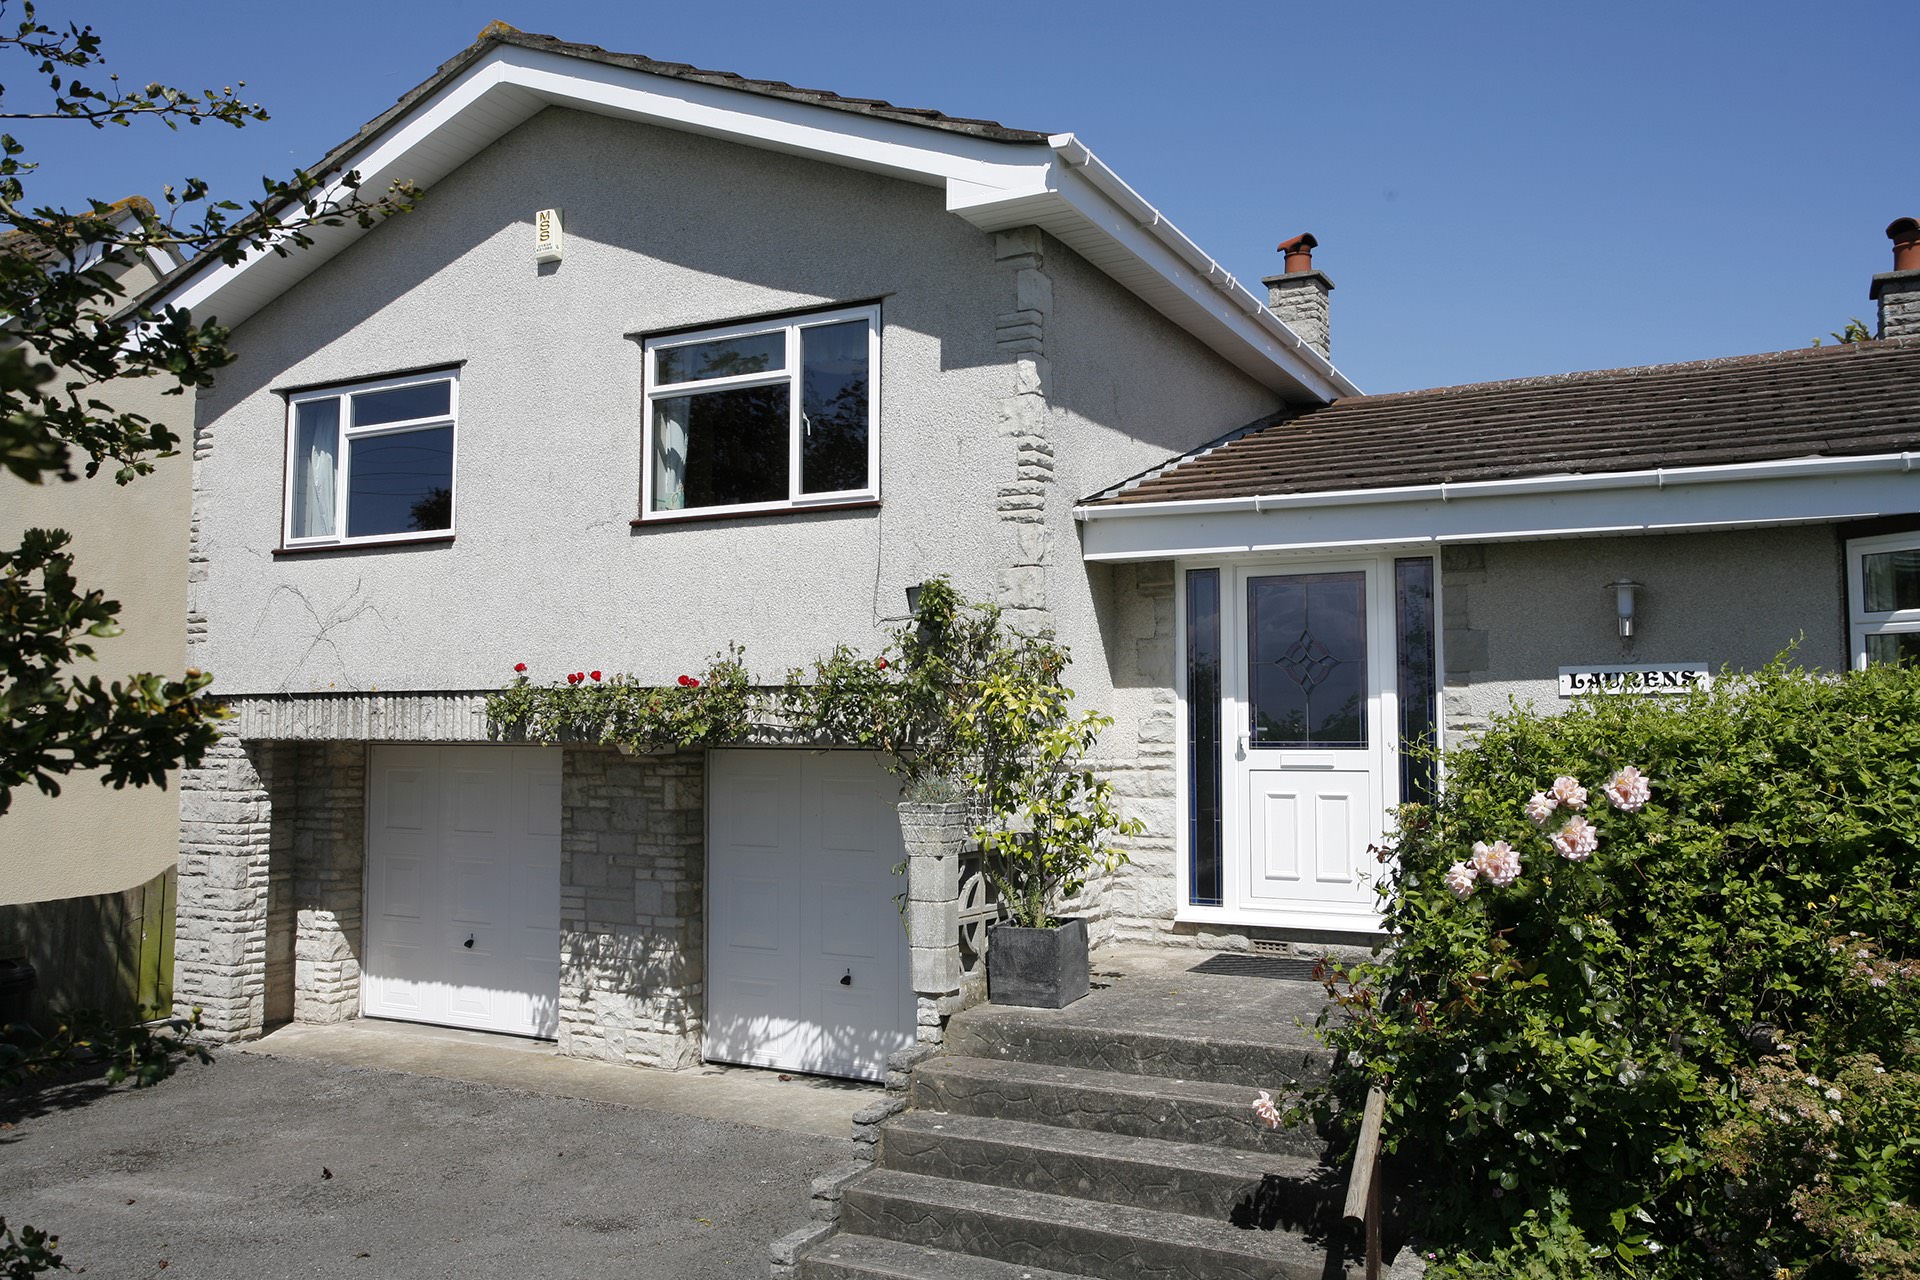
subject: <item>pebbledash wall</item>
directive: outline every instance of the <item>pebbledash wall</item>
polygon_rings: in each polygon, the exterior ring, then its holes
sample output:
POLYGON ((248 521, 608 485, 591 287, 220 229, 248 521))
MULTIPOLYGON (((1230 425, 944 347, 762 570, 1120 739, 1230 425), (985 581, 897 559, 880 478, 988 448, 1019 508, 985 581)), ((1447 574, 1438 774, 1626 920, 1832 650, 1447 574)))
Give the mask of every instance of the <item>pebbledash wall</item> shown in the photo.
MULTIPOLYGON (((1102 758, 1152 828, 1142 864, 1171 867, 1171 575, 1146 568, 1147 596, 1081 564, 1071 509, 1078 496, 1277 407, 1276 398, 1072 252, 1032 227, 984 235, 946 213, 938 190, 595 116, 550 109, 441 182, 417 212, 387 223, 236 330, 237 361, 201 401, 195 438, 189 660, 212 671, 238 715, 217 753, 182 779, 181 907, 176 989, 217 1037, 249 1036, 278 1019, 328 1020, 357 1014, 366 757, 372 743, 488 741, 482 694, 525 660, 537 679, 595 666, 665 683, 737 640, 754 672, 773 678, 843 642, 874 647, 905 614, 904 587, 944 572, 968 595, 1000 601, 1020 626, 1052 626, 1076 655, 1068 678, 1083 702, 1116 715, 1102 758), (640 486, 640 333, 881 298, 881 507, 629 529, 640 486), (285 388, 455 361, 461 364, 455 542, 279 556, 285 388), (530 262, 532 211, 550 204, 567 209, 568 257, 554 270, 530 262)), ((674 1068, 698 1060, 704 1004, 704 763, 698 755, 642 757, 563 747, 561 1050, 571 1054, 674 1068)), ((1089 901, 1103 920, 1171 905, 1168 884, 1089 901)))

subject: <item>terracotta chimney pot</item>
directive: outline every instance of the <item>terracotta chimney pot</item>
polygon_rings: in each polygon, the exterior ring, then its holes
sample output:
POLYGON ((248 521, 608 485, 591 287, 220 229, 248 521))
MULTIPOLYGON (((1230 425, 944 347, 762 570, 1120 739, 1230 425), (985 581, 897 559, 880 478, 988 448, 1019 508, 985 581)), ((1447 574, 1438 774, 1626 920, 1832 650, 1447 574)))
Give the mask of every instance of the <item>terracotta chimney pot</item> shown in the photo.
POLYGON ((1304 233, 1284 241, 1276 249, 1285 254, 1283 269, 1285 273, 1290 274, 1312 270, 1312 250, 1317 247, 1317 239, 1310 233, 1304 233))
POLYGON ((1894 271, 1920 270, 1920 222, 1910 216, 1895 219, 1885 230, 1894 247, 1894 271))

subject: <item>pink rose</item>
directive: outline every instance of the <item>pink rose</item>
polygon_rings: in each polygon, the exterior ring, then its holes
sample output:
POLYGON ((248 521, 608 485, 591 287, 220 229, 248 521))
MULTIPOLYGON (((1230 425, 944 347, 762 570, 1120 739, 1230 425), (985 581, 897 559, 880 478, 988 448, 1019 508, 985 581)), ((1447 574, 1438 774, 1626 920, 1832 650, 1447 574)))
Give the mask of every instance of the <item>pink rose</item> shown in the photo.
POLYGON ((1561 804, 1575 810, 1581 810, 1586 807, 1588 798, 1587 790, 1573 777, 1564 775, 1556 778, 1549 793, 1561 804))
POLYGON ((1463 900, 1472 895, 1476 888, 1477 870, 1467 862, 1454 862, 1445 874, 1444 881, 1447 888, 1459 899, 1463 900))
POLYGON ((1616 772, 1602 788, 1613 808, 1628 812, 1637 811, 1645 805, 1650 797, 1650 784, 1636 767, 1626 766, 1616 772))
POLYGON ((1562 857, 1572 861, 1584 861, 1597 850, 1598 830, 1583 817, 1575 816, 1549 839, 1562 857))
POLYGON ((1473 847, 1473 866, 1477 873, 1497 887, 1507 887, 1518 877, 1521 869, 1520 857, 1510 846, 1507 841, 1501 840, 1488 844, 1478 841, 1473 847))

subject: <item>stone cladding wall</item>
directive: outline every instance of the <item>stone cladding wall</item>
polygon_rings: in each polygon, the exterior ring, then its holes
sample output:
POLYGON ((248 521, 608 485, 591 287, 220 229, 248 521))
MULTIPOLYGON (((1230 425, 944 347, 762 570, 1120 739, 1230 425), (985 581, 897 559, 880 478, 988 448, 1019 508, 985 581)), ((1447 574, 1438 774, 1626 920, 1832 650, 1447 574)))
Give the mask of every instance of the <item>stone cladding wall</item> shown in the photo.
POLYGON ((703 905, 705 858, 705 762, 699 751, 629 757, 608 749, 568 748, 563 756, 560 1014, 559 1047, 567 1055, 672 1069, 693 1066, 700 1060, 705 992, 703 905))

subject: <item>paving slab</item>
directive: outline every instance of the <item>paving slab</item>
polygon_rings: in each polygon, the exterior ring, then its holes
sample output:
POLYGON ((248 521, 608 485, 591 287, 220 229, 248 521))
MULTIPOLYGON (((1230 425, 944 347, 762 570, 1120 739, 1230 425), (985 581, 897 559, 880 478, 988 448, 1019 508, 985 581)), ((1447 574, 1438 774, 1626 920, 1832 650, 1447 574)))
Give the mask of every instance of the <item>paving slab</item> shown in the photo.
POLYGON ((75 1088, 0 1109, 0 1208, 11 1226, 27 1222, 58 1234, 69 1267, 91 1279, 292 1280, 468 1280, 603 1276, 706 1280, 765 1274, 767 1245, 805 1215, 810 1180, 850 1158, 844 1120, 838 1137, 771 1125, 809 1086, 783 1093, 779 1080, 707 1081, 710 1102, 693 1103, 683 1081, 664 1089, 666 1074, 617 1067, 659 1106, 301 1057, 230 1049, 148 1090, 75 1088), (733 1118, 694 1113, 736 1105, 733 1118))

